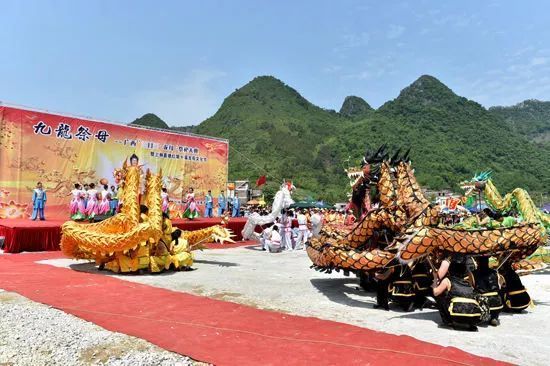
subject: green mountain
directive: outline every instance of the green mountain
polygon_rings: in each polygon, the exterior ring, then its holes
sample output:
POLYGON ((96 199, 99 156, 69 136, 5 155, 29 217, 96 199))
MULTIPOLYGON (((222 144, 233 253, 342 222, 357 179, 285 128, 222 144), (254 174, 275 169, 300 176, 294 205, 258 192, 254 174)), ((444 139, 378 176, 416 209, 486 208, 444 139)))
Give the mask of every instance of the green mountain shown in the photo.
POLYGON ((492 107, 488 110, 496 116, 504 120, 510 127, 513 131, 523 135, 537 142, 550 143, 550 102, 546 102, 535 100, 527 100, 510 107, 492 107))
POLYGON ((541 148, 530 142, 527 138, 516 133, 503 123, 501 119, 486 110, 479 104, 457 95, 435 78, 427 75, 421 77, 401 92, 397 98, 384 104, 372 118, 363 121, 362 129, 355 134, 354 138, 370 135, 375 144, 387 142, 396 146, 412 146, 411 155, 420 183, 435 189, 448 188, 457 190, 457 183, 482 170, 492 170, 495 184, 504 191, 519 187, 523 187, 531 191, 547 191, 550 187, 550 171, 547 166, 550 156, 550 149, 541 148))
POLYGON ((359 97, 355 96, 349 96, 345 98, 345 99, 339 112, 342 116, 350 118, 358 118, 365 117, 369 112, 374 109, 363 99, 359 97))
POLYGON ((138 125, 148 127, 159 128, 163 129, 167 129, 170 127, 163 120, 156 115, 152 113, 148 113, 137 119, 130 123, 130 125, 138 125))
MULTIPOLYGON (((260 175, 268 174, 267 192, 273 193, 283 178, 292 178, 298 189, 298 199, 309 196, 323 198, 333 202, 345 200, 349 184, 342 168, 352 165, 358 165, 366 147, 373 149, 386 142, 394 150, 411 148, 411 156, 420 184, 433 189, 451 188, 459 192, 458 183, 483 170, 492 170, 495 183, 503 192, 520 186, 530 191, 547 193, 550 188, 550 171, 546 163, 550 160, 550 147, 530 140, 529 133, 517 131, 512 122, 507 120, 492 109, 488 111, 477 103, 459 96, 434 77, 424 75, 403 90, 397 98, 374 110, 360 97, 348 97, 344 102, 340 113, 320 108, 310 103, 295 90, 277 79, 269 76, 258 77, 229 95, 215 114, 194 128, 193 132, 230 139, 230 179, 249 179, 253 181, 260 175)), ((514 121, 521 121, 522 117, 518 115, 514 121)))
POLYGON ((323 196, 335 200, 342 196, 342 188, 346 185, 346 178, 341 168, 341 158, 336 152, 334 148, 344 126, 351 122, 335 112, 322 109, 310 103, 295 90, 273 77, 264 76, 256 78, 227 97, 215 115, 201 123, 196 129, 196 133, 227 138, 230 140, 230 177, 256 179, 259 175, 268 174, 269 190, 273 190, 286 178, 292 178, 303 196, 323 196))

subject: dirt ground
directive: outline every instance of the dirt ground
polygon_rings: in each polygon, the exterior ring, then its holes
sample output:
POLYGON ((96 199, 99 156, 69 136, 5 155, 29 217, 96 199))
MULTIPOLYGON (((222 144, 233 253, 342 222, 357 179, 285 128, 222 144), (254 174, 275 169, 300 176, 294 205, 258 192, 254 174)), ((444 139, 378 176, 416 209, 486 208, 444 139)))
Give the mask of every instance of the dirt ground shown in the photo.
MULTIPOLYGON (((550 328, 546 323, 550 317, 550 271, 543 272, 522 277, 523 282, 534 300, 535 306, 520 314, 501 314, 501 325, 497 327, 480 327, 478 332, 457 331, 440 327, 439 313, 433 309, 418 310, 408 313, 391 306, 391 311, 373 309, 376 294, 366 292, 359 288, 358 279, 354 276, 347 277, 338 273, 326 274, 310 269, 311 262, 304 251, 276 253, 266 253, 253 246, 230 249, 218 249, 196 252, 195 270, 190 272, 170 272, 154 275, 116 275, 103 271, 98 273, 114 276, 121 279, 238 303, 260 308, 342 322, 394 334, 404 334, 426 341, 446 346, 453 346, 475 354, 523 365, 547 365, 550 352, 550 328)), ((78 271, 99 272, 92 264, 66 259, 42 261, 45 264, 71 268, 78 271)))

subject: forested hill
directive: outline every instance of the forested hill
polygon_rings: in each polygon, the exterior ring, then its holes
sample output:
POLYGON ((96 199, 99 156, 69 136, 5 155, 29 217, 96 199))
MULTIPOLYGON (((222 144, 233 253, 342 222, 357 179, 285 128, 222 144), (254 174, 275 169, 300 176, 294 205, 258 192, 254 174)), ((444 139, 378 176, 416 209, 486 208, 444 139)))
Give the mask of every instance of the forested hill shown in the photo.
POLYGON ((317 107, 305 99, 295 90, 274 77, 266 76, 258 77, 229 95, 215 114, 194 128, 184 128, 197 133, 227 138, 230 142, 230 179, 254 179, 263 174, 268 174, 269 187, 272 191, 282 178, 292 178, 299 189, 299 196, 320 197, 334 202, 344 200, 349 185, 343 169, 346 165, 358 165, 366 147, 373 149, 386 142, 393 149, 411 147, 411 155, 418 179, 422 185, 433 189, 450 188, 458 191, 457 183, 482 170, 492 170, 495 183, 503 191, 521 186, 533 192, 549 193, 550 187, 550 144, 544 143, 540 136, 548 122, 538 108, 538 117, 529 119, 511 107, 500 107, 487 110, 477 103, 459 96, 434 77, 424 75, 402 90, 398 97, 375 110, 360 97, 347 97, 339 113, 317 107), (527 122, 531 128, 518 128, 527 122))
POLYGON ((488 110, 496 116, 503 119, 513 131, 523 135, 531 139, 536 142, 550 143, 550 102, 544 102, 536 100, 527 100, 510 107, 492 107, 488 110))

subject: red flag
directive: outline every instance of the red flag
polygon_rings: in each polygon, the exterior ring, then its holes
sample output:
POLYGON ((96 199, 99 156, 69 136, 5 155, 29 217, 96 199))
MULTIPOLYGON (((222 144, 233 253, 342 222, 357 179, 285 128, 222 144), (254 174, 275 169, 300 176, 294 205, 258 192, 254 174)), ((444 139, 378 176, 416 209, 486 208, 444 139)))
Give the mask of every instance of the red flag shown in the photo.
POLYGON ((266 182, 266 177, 267 176, 263 175, 262 176, 258 178, 256 182, 256 186, 259 187, 265 184, 266 182))

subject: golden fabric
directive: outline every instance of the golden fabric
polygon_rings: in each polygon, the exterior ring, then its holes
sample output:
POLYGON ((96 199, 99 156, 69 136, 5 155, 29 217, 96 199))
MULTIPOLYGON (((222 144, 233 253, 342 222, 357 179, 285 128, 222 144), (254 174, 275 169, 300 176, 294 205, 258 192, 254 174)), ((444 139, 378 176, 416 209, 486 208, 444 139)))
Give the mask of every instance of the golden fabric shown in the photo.
POLYGON ((162 218, 162 201, 161 197, 162 179, 162 171, 157 174, 152 174, 148 169, 145 177, 146 181, 143 202, 148 208, 148 214, 140 214, 139 192, 140 182, 140 168, 136 166, 128 166, 125 161, 122 169, 124 178, 122 196, 123 205, 120 213, 98 223, 90 224, 84 224, 73 222, 67 222, 62 227, 62 239, 60 244, 64 254, 73 258, 94 259, 98 265, 104 265, 105 269, 115 272, 134 272, 142 270, 156 272, 169 269, 172 264, 177 268, 187 267, 193 264, 193 257, 190 251, 201 247, 201 243, 212 241, 232 241, 230 231, 224 227, 218 225, 206 229, 182 233, 183 238, 180 242, 185 244, 176 246, 174 253, 175 257, 174 261, 165 243, 171 243, 171 236, 173 229, 170 221, 162 218), (194 246, 186 243, 193 241, 194 246))

